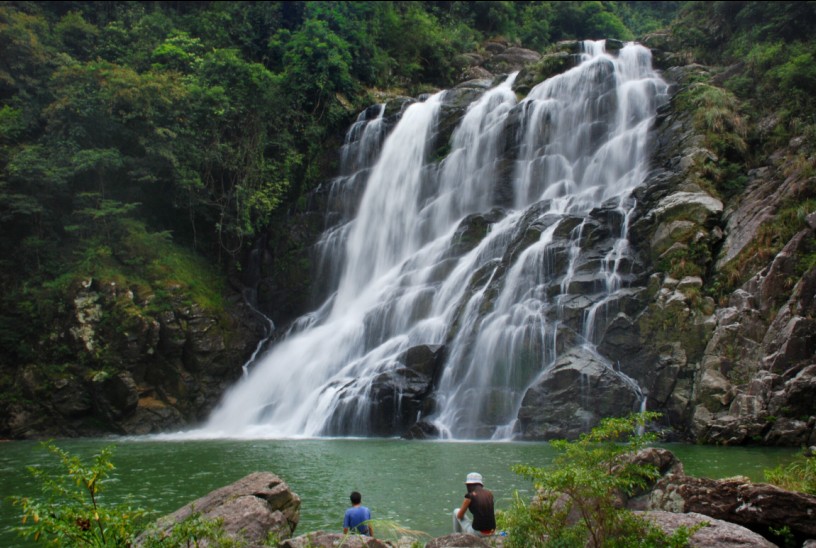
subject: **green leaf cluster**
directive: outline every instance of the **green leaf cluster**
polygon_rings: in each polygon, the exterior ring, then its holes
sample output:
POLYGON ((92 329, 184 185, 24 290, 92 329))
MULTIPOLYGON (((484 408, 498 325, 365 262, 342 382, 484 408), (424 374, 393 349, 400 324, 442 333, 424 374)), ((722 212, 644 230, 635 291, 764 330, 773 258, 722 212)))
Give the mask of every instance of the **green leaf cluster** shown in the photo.
POLYGON ((618 418, 606 418, 597 426, 574 441, 556 440, 550 443, 559 453, 548 466, 515 465, 512 470, 532 481, 537 493, 532 502, 524 502, 516 492, 511 508, 500 516, 500 526, 508 532, 506 545, 510 547, 613 546, 686 546, 690 533, 684 529, 672 535, 666 535, 649 523, 619 505, 620 496, 631 496, 657 477, 658 472, 653 465, 643 464, 628 457, 656 440, 655 434, 642 432, 648 423, 657 419, 660 414, 647 412, 618 418))
POLYGON ((22 524, 17 530, 22 537, 50 546, 111 548, 132 546, 138 535, 144 530, 140 540, 141 545, 148 547, 168 547, 197 546, 208 543, 226 548, 242 546, 241 542, 227 535, 222 528, 222 520, 207 519, 196 513, 167 531, 159 530, 153 524, 144 528, 153 512, 126 503, 112 505, 104 502, 103 490, 115 468, 112 462, 113 446, 105 447, 87 461, 60 448, 52 442, 43 442, 42 447, 58 460, 57 469, 45 467, 28 467, 29 472, 40 490, 40 497, 9 496, 11 504, 20 507, 22 524))
POLYGON ((802 454, 793 459, 791 462, 785 465, 780 465, 772 469, 765 470, 764 474, 767 481, 784 489, 801 492, 812 495, 816 495, 816 457, 812 454, 802 454))
POLYGON ((814 41, 811 30, 816 22, 816 5, 812 2, 791 2, 685 2, 671 28, 680 48, 685 48, 692 60, 710 65, 729 67, 723 83, 726 88, 746 103, 745 109, 755 116, 754 123, 765 116, 773 115, 777 118, 772 128, 755 137, 763 140, 762 150, 771 150, 787 143, 792 135, 813 124, 812 113, 816 106, 812 92, 816 77, 813 61, 814 41))
POLYGON ((99 547, 130 546, 134 536, 134 525, 147 513, 143 510, 126 504, 111 506, 101 504, 101 496, 105 481, 114 469, 111 459, 112 447, 103 448, 89 463, 83 462, 78 456, 70 454, 51 443, 44 445, 50 454, 57 458, 61 467, 61 473, 53 474, 44 468, 29 467, 29 471, 41 490, 41 497, 11 497, 11 502, 21 508, 23 525, 19 530, 24 537, 55 546, 86 546, 99 547))

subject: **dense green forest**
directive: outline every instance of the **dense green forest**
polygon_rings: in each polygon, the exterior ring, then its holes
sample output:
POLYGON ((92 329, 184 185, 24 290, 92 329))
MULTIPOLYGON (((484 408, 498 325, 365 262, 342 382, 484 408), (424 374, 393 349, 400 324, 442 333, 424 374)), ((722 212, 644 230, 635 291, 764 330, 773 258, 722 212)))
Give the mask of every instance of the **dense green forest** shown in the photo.
POLYGON ((342 133, 361 109, 385 97, 416 94, 458 82, 456 55, 479 50, 486 40, 499 38, 540 52, 560 40, 590 38, 639 39, 667 28, 665 47, 685 61, 733 67, 714 90, 689 96, 722 159, 711 171, 724 196, 739 193, 744 167, 795 134, 809 138, 801 160, 813 146, 816 69, 811 29, 816 19, 814 2, 200 2, 67 2, 0 2, 0 283, 3 287, 0 309, 0 398, 19 398, 13 375, 20 364, 35 362, 56 370, 69 363, 93 358, 106 367, 104 356, 81 357, 65 345, 42 343, 65 312, 65 290, 88 277, 103 278, 156 297, 144 301, 161 311, 165 293, 178 286, 201 307, 221 308, 227 273, 241 269, 242 255, 268 226, 272 215, 302 206, 306 195, 332 173, 342 133), (756 121, 773 113, 773 123, 758 129, 756 121))

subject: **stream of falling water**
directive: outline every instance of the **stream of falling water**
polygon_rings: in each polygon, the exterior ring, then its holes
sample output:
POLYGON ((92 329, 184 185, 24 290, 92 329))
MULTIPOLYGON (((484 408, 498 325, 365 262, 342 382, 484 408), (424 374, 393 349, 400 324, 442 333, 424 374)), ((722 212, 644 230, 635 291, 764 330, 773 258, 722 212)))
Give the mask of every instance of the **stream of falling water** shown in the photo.
POLYGON ((604 51, 604 42, 586 42, 579 66, 537 85, 520 103, 512 89, 515 74, 485 92, 469 106, 450 137, 449 150, 441 162, 429 157, 441 119, 454 94, 446 90, 409 105, 386 137, 382 104, 366 111, 348 133, 340 176, 332 182, 332 221, 317 246, 325 304, 296 322, 288 335, 254 363, 248 375, 231 388, 198 435, 255 437, 365 436, 371 433, 372 414, 378 412, 371 387, 396 367, 409 348, 444 345, 446 357, 432 394, 433 406, 417 417, 432 423, 444 437, 463 439, 511 437, 521 401, 528 387, 557 359, 560 346, 579 345, 593 353, 599 325, 606 321, 608 307, 629 281, 633 261, 627 234, 628 219, 635 205, 631 193, 645 177, 649 129, 658 106, 666 99, 667 86, 652 69, 650 51, 632 43, 613 55, 604 51), (464 242, 474 219, 486 223, 477 241, 464 242), (596 212, 602 210, 611 223, 601 231, 596 212), (602 232, 604 245, 588 245, 602 232))

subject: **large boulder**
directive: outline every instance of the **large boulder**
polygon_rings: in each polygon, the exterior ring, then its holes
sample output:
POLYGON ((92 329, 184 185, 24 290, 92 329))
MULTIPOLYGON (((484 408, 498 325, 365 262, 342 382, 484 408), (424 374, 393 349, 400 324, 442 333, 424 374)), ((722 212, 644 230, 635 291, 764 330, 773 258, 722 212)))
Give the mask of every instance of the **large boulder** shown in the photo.
POLYGON ((486 69, 494 74, 503 74, 521 70, 528 64, 536 62, 541 58, 541 54, 531 50, 517 47, 510 47, 488 59, 481 65, 486 69))
POLYGON ((760 535, 744 527, 697 513, 678 513, 659 511, 635 512, 650 522, 667 534, 672 535, 682 527, 689 530, 695 527, 700 527, 689 539, 689 546, 705 548, 735 548, 740 547, 773 548, 777 546, 760 535))
POLYGON ((472 535, 460 533, 455 533, 435 538, 425 544, 425 548, 484 548, 497 545, 493 539, 489 541, 472 535))
POLYGON ((195 515, 210 520, 222 520, 222 529, 225 534, 248 548, 268 546, 267 540, 272 536, 282 540, 290 538, 298 523, 300 515, 300 499, 280 477, 268 472, 255 472, 232 484, 216 490, 186 505, 175 512, 158 520, 154 527, 137 539, 136 546, 143 546, 148 534, 155 536, 170 532, 175 525, 182 522, 195 515))
POLYGON ((774 531, 787 527, 792 535, 800 542, 810 538, 816 538, 816 496, 784 490, 769 484, 751 482, 741 477, 719 480, 693 477, 680 474, 667 474, 657 482, 648 497, 645 509, 684 513, 694 512, 740 525, 771 539, 776 539, 774 531))
POLYGON ((458 80, 463 81, 478 79, 490 79, 498 75, 506 74, 523 69, 527 65, 534 63, 541 58, 541 54, 532 50, 514 46, 503 40, 494 38, 482 44, 479 52, 475 52, 459 55, 452 62, 458 73, 458 80))
POLYGON ((574 439, 581 433, 598 424, 603 417, 627 415, 637 409, 642 399, 636 384, 628 377, 615 369, 599 355, 585 348, 577 347, 571 349, 555 362, 527 392, 523 399, 519 413, 522 435, 526 439, 550 439, 559 438, 574 439))
POLYGON ((401 435, 417 422, 417 417, 430 414, 430 402, 426 400, 430 394, 434 383, 437 378, 444 357, 445 347, 440 345, 419 345, 408 349, 399 356, 393 366, 379 374, 372 382, 369 393, 370 429, 369 434, 387 436, 396 434, 401 435))
POLYGON ((340 547, 347 548, 384 548, 393 546, 392 543, 383 541, 375 538, 359 535, 345 535, 341 533, 333 533, 322 531, 318 531, 285 540, 279 544, 279 548, 336 548, 340 547))

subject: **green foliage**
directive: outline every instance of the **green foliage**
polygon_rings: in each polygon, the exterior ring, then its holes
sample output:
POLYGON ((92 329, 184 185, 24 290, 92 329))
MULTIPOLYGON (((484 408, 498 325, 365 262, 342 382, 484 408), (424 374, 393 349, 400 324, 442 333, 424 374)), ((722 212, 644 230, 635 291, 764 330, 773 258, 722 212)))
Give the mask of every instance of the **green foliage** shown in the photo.
POLYGON ((550 37, 552 32, 551 25, 551 21, 553 17, 553 6, 549 3, 531 3, 523 9, 521 16, 522 22, 519 29, 519 36, 523 44, 530 48, 537 50, 543 50, 550 42, 550 37))
POLYGON ((636 544, 647 546, 686 546, 690 535, 688 530, 679 531, 672 536, 666 535, 644 520, 617 505, 620 494, 632 495, 658 476, 654 466, 637 463, 626 457, 655 440, 655 435, 641 433, 646 423, 660 417, 655 413, 640 413, 621 418, 606 418, 597 426, 574 441, 557 440, 550 443, 559 453, 548 467, 543 468, 526 465, 515 465, 512 470, 532 481, 538 495, 528 505, 516 494, 511 508, 500 516, 500 526, 508 531, 507 547, 545 546, 629 546, 636 544))
POLYGON ((472 37, 455 24, 443 25, 433 13, 426 11, 417 3, 406 3, 398 5, 384 14, 382 35, 383 45, 391 54, 393 61, 391 65, 393 83, 404 85, 425 82, 437 85, 448 85, 452 83, 453 69, 451 61, 456 53, 470 49, 475 46, 472 37))
POLYGON ((160 70, 165 69, 173 70, 184 73, 190 73, 195 71, 202 61, 202 55, 204 51, 204 46, 199 38, 191 37, 188 33, 181 31, 175 31, 157 47, 153 51, 151 55, 154 63, 153 67, 160 70))
POLYGON ((41 498, 11 497, 12 503, 21 507, 23 527, 19 530, 22 536, 56 546, 95 546, 100 547, 129 546, 135 536, 134 524, 145 515, 145 511, 125 504, 110 507, 100 504, 102 491, 106 480, 115 467, 111 464, 112 448, 108 447, 101 450, 90 463, 85 463, 78 457, 59 448, 51 442, 44 446, 60 463, 61 473, 54 475, 41 468, 29 467, 29 471, 41 489, 41 498))
MULTIPOLYGON (((17 529, 21 536, 46 545, 73 547, 84 546, 106 548, 131 546, 150 512, 127 503, 114 505, 104 504, 103 489, 115 468, 112 462, 113 446, 105 447, 88 462, 59 448, 52 442, 44 442, 42 447, 58 460, 59 467, 56 472, 47 468, 29 467, 28 469, 41 491, 40 497, 9 497, 12 504, 20 507, 22 514, 22 525, 17 529)), ((183 522, 176 524, 168 531, 162 531, 153 526, 148 529, 141 540, 143 547, 182 547, 199 546, 202 540, 224 548, 239 548, 242 543, 226 535, 222 528, 222 521, 206 519, 199 514, 194 514, 183 522)), ((96 374, 104 376, 104 371, 96 374)))
POLYGON ((772 469, 764 470, 765 480, 784 489, 801 492, 812 495, 816 495, 816 458, 812 455, 799 455, 792 461, 785 465, 780 465, 772 469))
POLYGON ((287 78, 291 90, 295 95, 295 104, 299 104, 308 111, 318 115, 318 119, 327 111, 331 97, 338 93, 348 93, 353 91, 354 83, 350 73, 351 57, 349 44, 334 33, 325 21, 310 19, 305 22, 301 29, 291 35, 285 48, 284 58, 287 78))
POLYGON ((614 12, 624 25, 638 37, 665 28, 672 20, 683 3, 678 1, 656 1, 650 2, 634 1, 612 2, 610 8, 614 12))
POLYGON ((82 14, 76 11, 71 11, 64 15, 54 27, 55 34, 58 41, 62 44, 66 51, 76 58, 83 59, 89 58, 95 48, 95 44, 99 35, 99 29, 85 20, 82 14))
POLYGON ((781 541, 781 546, 785 548, 797 548, 799 545, 794 534, 791 531, 788 525, 777 528, 773 527, 769 527, 769 531, 781 541))
POLYGON ((141 545, 147 548, 190 547, 207 546, 217 546, 221 548, 241 548, 247 544, 226 534, 223 530, 223 519, 209 519, 202 517, 199 513, 195 513, 182 522, 174 525, 169 531, 163 531, 150 528, 145 532, 141 545))
POLYGON ((747 135, 747 129, 746 124, 740 112, 740 105, 738 99, 731 93, 725 89, 713 86, 707 83, 694 83, 681 93, 677 100, 688 108, 692 109, 695 126, 705 134, 707 143, 717 154, 727 159, 740 159, 747 149, 745 139, 747 135))
POLYGON ((776 123, 769 133, 761 136, 765 141, 759 144, 766 152, 784 145, 791 139, 793 128, 799 125, 812 125, 812 112, 815 105, 812 91, 816 78, 816 71, 813 64, 813 42, 811 29, 816 22, 816 6, 811 2, 786 1, 773 3, 761 2, 689 2, 684 4, 672 30, 680 48, 685 48, 690 60, 711 65, 730 66, 725 86, 742 100, 749 102, 746 110, 755 114, 757 120, 770 115, 774 116, 776 123))
POLYGON ((596 1, 586 2, 567 1, 554 3, 554 20, 550 27, 556 31, 553 36, 554 41, 571 38, 582 39, 594 39, 611 38, 623 40, 633 40, 633 34, 613 12, 608 10, 604 3, 596 1))
POLYGON ((697 276, 704 277, 710 264, 712 259, 710 250, 705 241, 696 241, 691 237, 688 242, 682 245, 677 245, 661 256, 657 266, 659 270, 668 274, 675 279, 681 279, 688 276, 697 276))
MULTIPOLYGON (((816 196, 812 196, 815 189, 804 187, 798 196, 782 204, 775 217, 761 226, 752 240, 741 252, 718 272, 713 288, 715 295, 727 295, 746 281, 775 257, 797 232, 807 228, 806 216, 816 210, 816 196)), ((808 240, 803 243, 803 252, 791 273, 791 287, 795 281, 816 264, 816 243, 808 240)))

